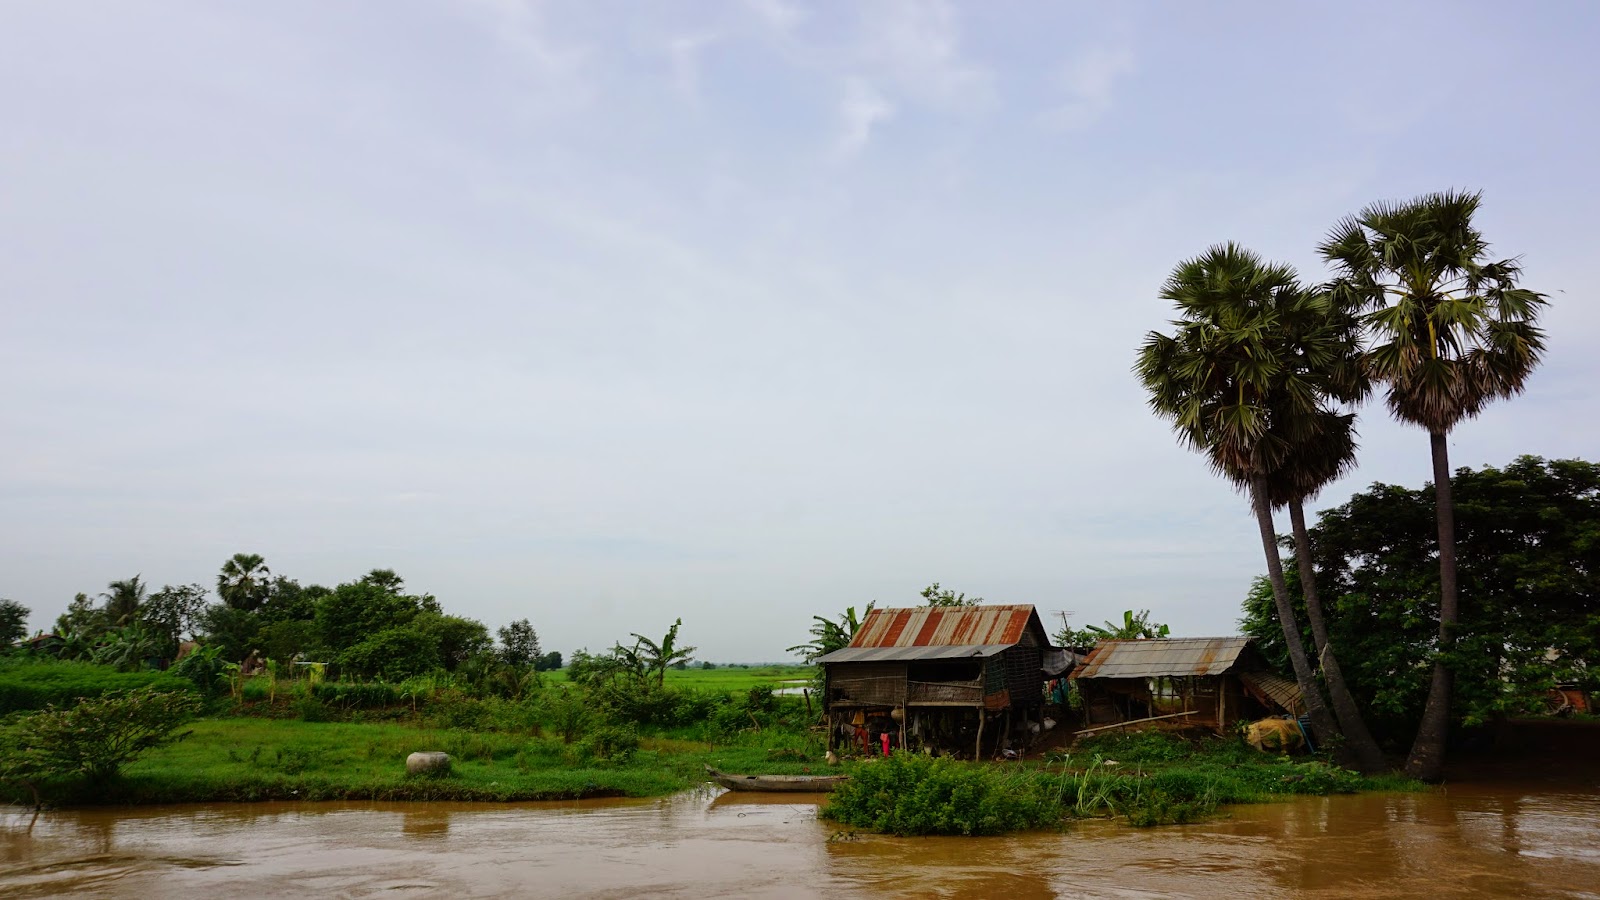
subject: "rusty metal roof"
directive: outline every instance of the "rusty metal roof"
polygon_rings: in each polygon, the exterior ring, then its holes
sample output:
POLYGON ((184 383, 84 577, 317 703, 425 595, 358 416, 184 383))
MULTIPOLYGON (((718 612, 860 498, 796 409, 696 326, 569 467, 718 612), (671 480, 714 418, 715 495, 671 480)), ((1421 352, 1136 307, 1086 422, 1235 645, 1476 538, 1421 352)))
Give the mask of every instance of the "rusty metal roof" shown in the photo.
POLYGON ((1010 645, 942 645, 917 647, 849 647, 834 651, 818 658, 817 662, 827 664, 840 663, 942 660, 962 658, 986 658, 1006 650, 1010 645))
POLYGON ((1266 672, 1247 672, 1240 675, 1241 680, 1258 691, 1287 712, 1298 715, 1305 710, 1302 694, 1296 682, 1282 676, 1266 672))
POLYGON ((1049 644, 1032 605, 984 605, 972 607, 922 607, 873 609, 865 618, 851 641, 850 648, 1012 646, 1020 641, 1032 622, 1039 630, 1039 635, 1049 644))
POLYGON ((1090 652, 1085 662, 1073 673, 1072 678, 1132 678, 1223 674, 1232 668, 1250 642, 1249 637, 1235 637, 1100 641, 1090 652))

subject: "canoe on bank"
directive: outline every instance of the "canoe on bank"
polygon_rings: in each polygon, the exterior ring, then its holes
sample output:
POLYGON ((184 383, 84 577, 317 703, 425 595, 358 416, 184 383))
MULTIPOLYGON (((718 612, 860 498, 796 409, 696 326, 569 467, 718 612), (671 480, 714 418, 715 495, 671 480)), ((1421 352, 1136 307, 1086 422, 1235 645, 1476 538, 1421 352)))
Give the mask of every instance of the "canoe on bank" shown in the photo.
POLYGON ((813 776, 809 775, 741 775, 724 773, 706 765, 705 770, 712 780, 729 790, 760 792, 830 792, 849 778, 844 775, 813 776))

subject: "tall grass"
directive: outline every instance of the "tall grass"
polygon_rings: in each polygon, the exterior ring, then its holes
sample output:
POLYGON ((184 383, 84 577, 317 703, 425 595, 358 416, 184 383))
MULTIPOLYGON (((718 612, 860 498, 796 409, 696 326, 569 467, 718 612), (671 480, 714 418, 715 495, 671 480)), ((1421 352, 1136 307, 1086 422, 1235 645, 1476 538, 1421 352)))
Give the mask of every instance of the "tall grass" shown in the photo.
POLYGON ((50 704, 61 706, 113 692, 151 688, 165 692, 194 690, 194 685, 187 680, 162 672, 121 672, 109 667, 86 662, 57 660, 38 656, 0 657, 0 715, 21 711, 41 709, 50 704))

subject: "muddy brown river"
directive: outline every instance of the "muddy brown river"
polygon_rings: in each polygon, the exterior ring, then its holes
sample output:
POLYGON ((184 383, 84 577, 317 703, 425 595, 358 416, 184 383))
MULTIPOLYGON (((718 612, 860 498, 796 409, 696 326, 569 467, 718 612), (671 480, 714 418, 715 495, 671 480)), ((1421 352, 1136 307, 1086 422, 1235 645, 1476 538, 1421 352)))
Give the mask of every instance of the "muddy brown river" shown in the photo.
POLYGON ((984 839, 846 836, 816 816, 817 803, 785 796, 725 794, 710 787, 660 800, 496 805, 436 804, 240 804, 45 812, 28 828, 32 814, 12 807, 0 814, 0 897, 81 896, 187 898, 249 897, 913 897, 980 898, 1113 897, 1400 897, 1423 900, 1451 897, 1600 897, 1600 781, 1458 784, 1430 793, 1331 797, 1234 808, 1224 820, 1189 826, 1138 830, 1101 821, 1075 825, 1069 831, 984 839))

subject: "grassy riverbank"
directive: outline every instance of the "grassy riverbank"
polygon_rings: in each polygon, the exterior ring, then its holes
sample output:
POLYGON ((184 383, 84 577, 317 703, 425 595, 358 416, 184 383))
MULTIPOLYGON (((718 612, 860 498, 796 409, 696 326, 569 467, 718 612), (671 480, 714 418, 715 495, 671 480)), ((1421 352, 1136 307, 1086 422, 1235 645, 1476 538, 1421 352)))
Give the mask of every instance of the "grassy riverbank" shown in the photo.
MULTIPOLYGON (((143 804, 280 800, 436 800, 501 802, 615 796, 650 797, 681 791, 704 781, 705 764, 729 771, 792 774, 834 772, 822 763, 820 739, 801 730, 769 728, 710 743, 686 729, 662 729, 638 738, 601 731, 569 744, 555 737, 386 723, 322 722, 227 716, 196 721, 185 740, 149 752, 108 785, 56 785, 50 793, 59 804, 143 804), (410 777, 403 768, 406 755, 417 750, 441 750, 453 756, 452 773, 442 778, 410 777)), ((844 764, 855 780, 824 807, 823 816, 854 827, 903 834, 981 834, 1058 826, 1075 818, 1116 817, 1135 825, 1183 823, 1215 816, 1223 806, 1306 794, 1416 790, 1422 786, 1398 776, 1361 777, 1318 760, 1259 755, 1238 741, 1214 738, 1193 741, 1152 733, 1103 737, 1080 745, 1074 752, 1027 763, 974 764, 912 755, 844 764)))
POLYGON ((980 835, 1059 826, 1076 818, 1119 818, 1135 826, 1181 824, 1215 817, 1224 806, 1305 795, 1426 789, 1418 782, 1393 774, 1365 777, 1314 758, 1291 758, 1260 754, 1236 739, 1209 737, 1186 740, 1159 731, 1102 737, 1081 743, 1073 751, 1028 764, 976 765, 904 755, 877 765, 857 768, 854 779, 835 793, 821 815, 845 825, 901 835, 938 834, 980 835))
POLYGON ((567 744, 556 738, 378 723, 311 722, 249 718, 197 720, 186 740, 148 752, 110 785, 66 789, 57 795, 64 804, 137 804, 277 800, 424 800, 509 801, 611 796, 657 796, 683 790, 704 780, 703 765, 734 770, 799 774, 824 768, 796 757, 822 755, 803 733, 770 730, 715 745, 668 732, 640 738, 638 748, 627 752, 589 740, 567 744), (441 750, 453 756, 452 773, 443 779, 406 776, 404 757, 417 750, 441 750))

